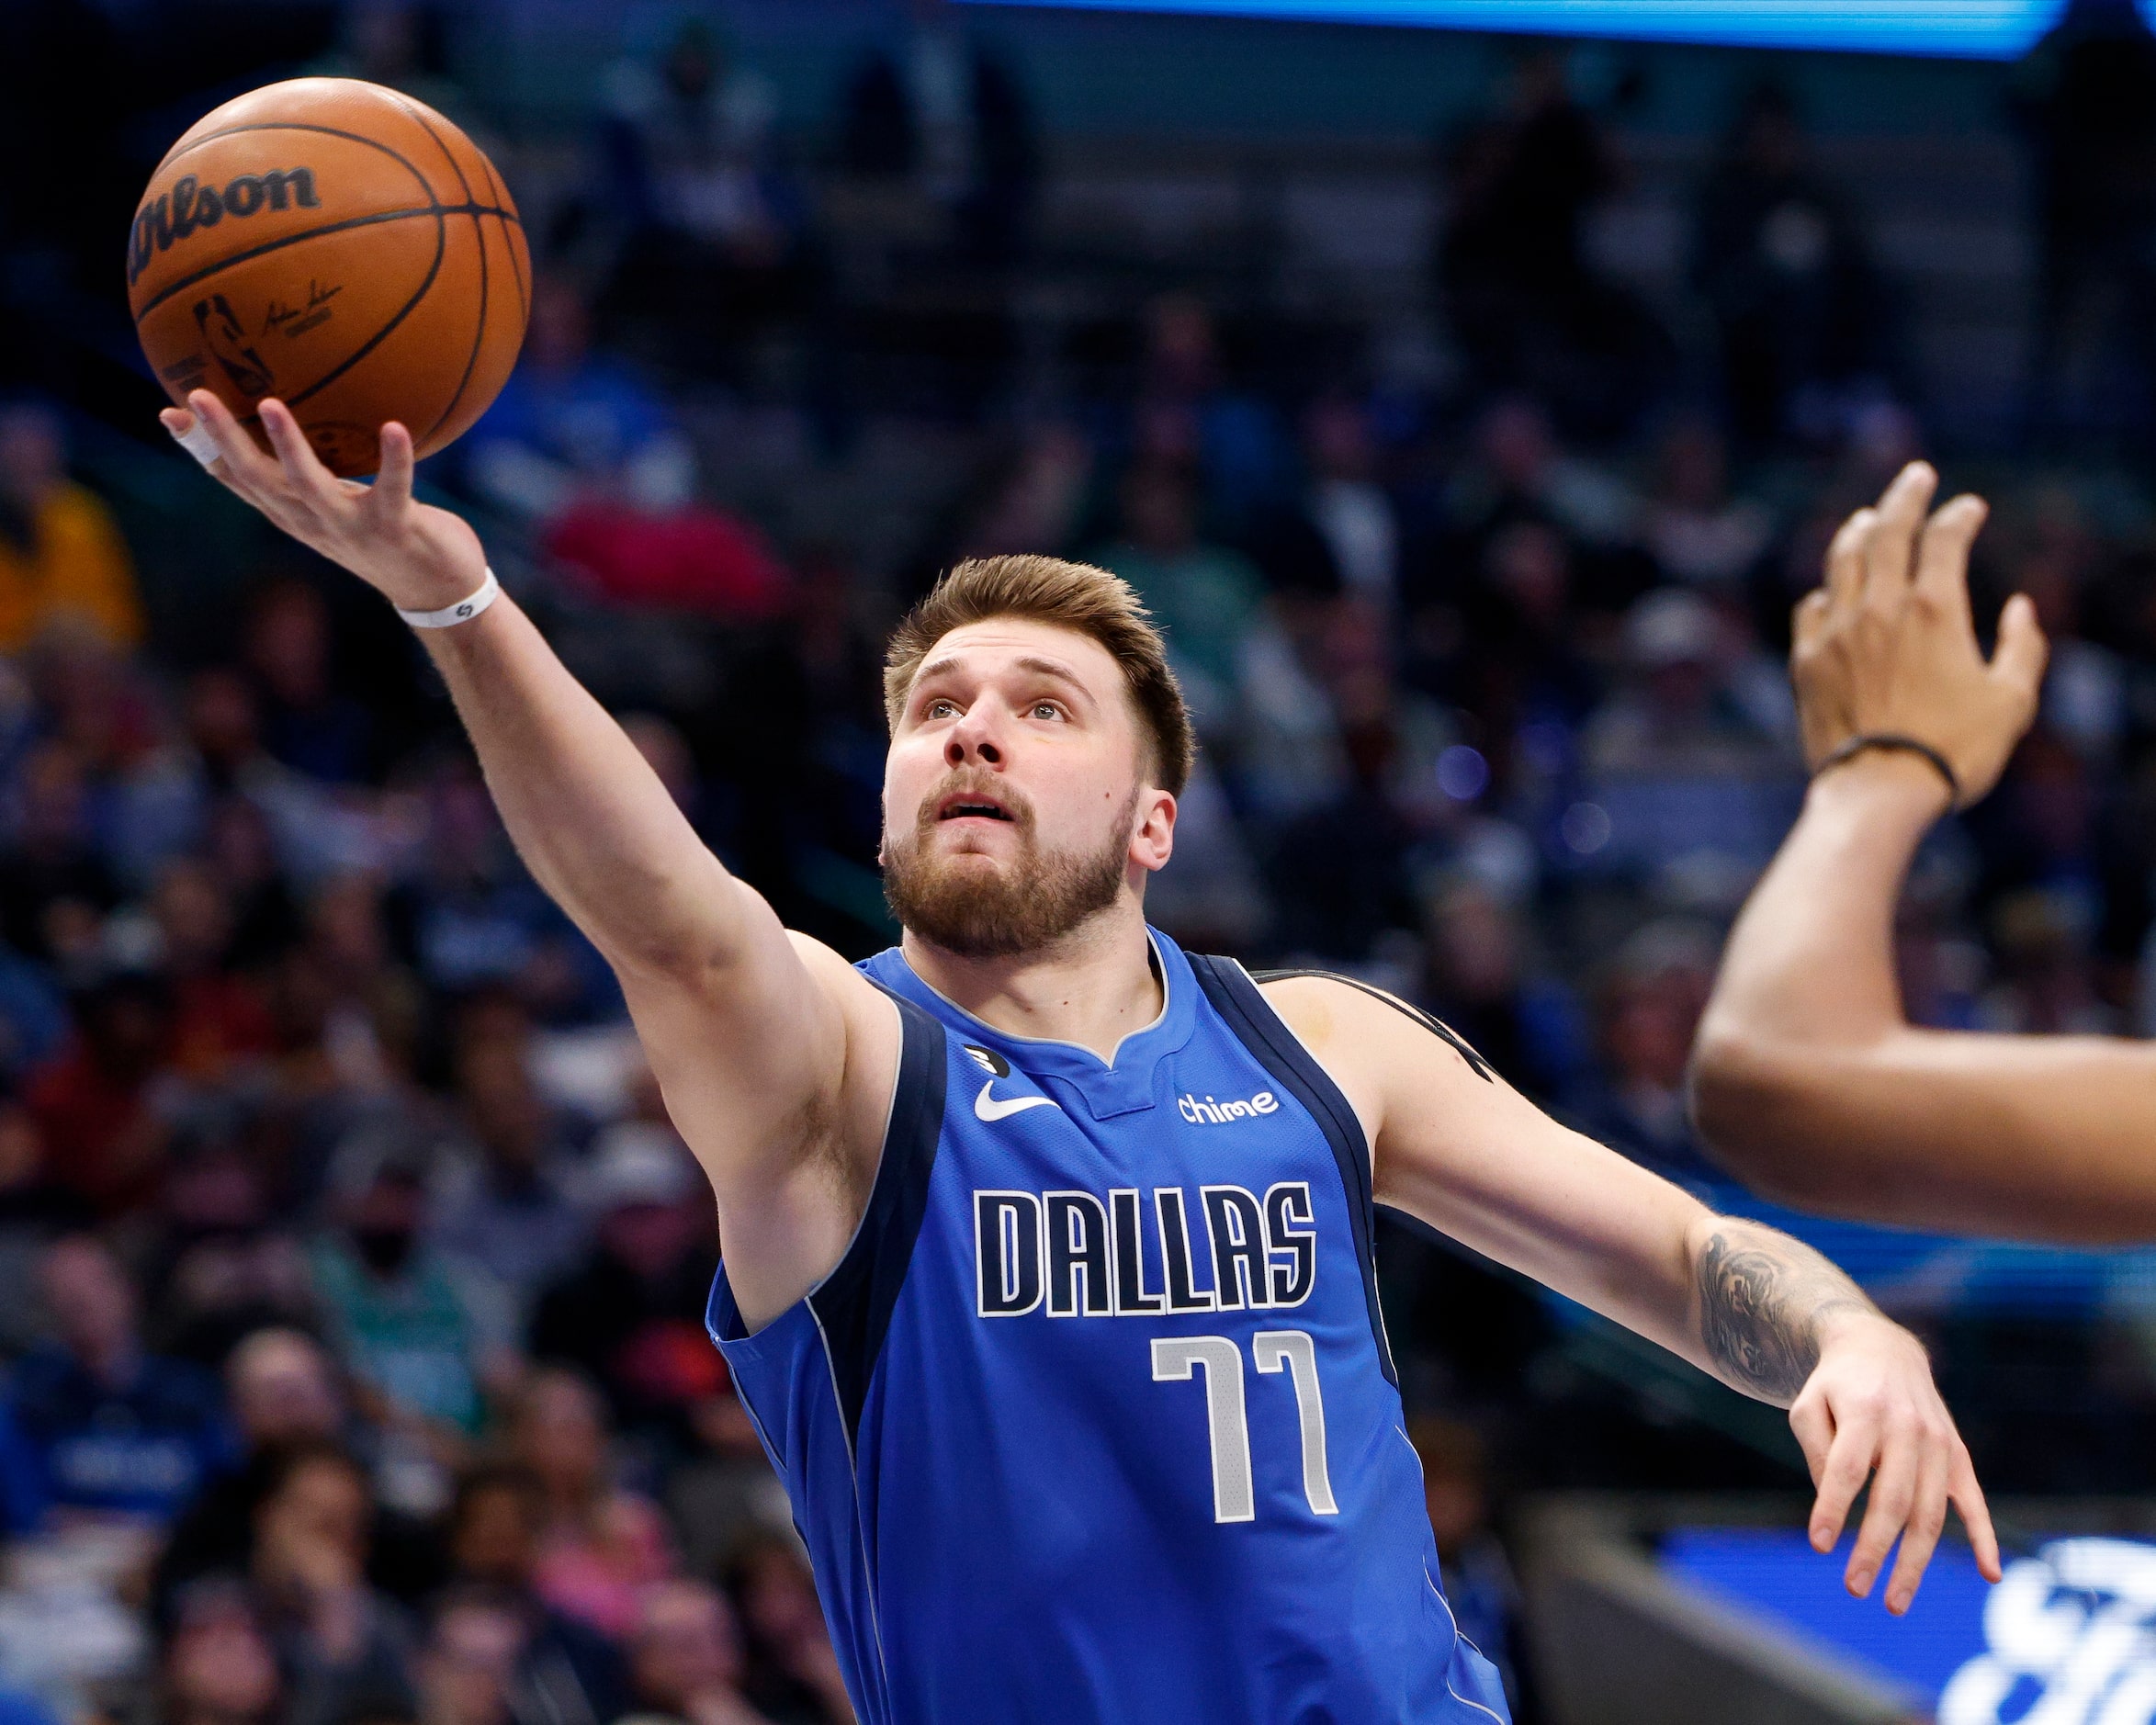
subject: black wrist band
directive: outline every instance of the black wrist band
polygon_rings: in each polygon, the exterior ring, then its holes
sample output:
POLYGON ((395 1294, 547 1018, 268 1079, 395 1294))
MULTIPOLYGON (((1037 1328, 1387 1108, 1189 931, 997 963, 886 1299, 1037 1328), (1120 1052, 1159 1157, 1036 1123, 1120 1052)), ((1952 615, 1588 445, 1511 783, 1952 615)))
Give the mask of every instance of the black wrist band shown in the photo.
POLYGON ((1914 737, 1895 733, 1860 733, 1846 739, 1820 762, 1813 773, 1814 777, 1870 750, 1907 752, 1920 757, 1935 768, 1948 787, 1951 809, 1959 809, 1962 795, 1958 777, 1942 751, 1914 737))

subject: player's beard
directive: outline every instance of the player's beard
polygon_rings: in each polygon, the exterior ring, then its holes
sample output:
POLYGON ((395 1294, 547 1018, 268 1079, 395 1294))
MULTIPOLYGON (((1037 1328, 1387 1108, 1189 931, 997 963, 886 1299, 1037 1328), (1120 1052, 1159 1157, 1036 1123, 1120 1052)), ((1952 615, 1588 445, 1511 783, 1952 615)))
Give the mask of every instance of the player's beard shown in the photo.
POLYGON ((1044 853, 1032 805, 982 773, 955 772, 924 798, 912 833, 886 840, 884 861, 884 889, 892 914, 904 928, 934 946, 965 958, 999 958, 1033 952, 1055 942, 1113 903, 1124 882, 1135 786, 1097 850, 1044 853), (931 845, 938 808, 951 794, 977 788, 1011 814, 1019 845, 1008 867, 991 871, 960 864, 957 855, 939 854, 931 845))

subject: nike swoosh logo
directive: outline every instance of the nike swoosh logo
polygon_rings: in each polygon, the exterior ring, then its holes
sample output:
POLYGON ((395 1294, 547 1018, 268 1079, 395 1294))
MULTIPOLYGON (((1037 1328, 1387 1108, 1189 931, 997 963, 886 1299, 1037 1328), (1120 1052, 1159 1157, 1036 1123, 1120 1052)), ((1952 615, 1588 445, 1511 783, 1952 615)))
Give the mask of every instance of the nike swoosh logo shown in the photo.
POLYGON ((974 1109, 977 1118, 985 1122, 998 1122, 1035 1107, 1060 1107, 1051 1099, 1040 1095, 1017 1097, 1005 1100, 995 1100, 990 1094, 994 1080, 990 1079, 978 1093, 974 1109))

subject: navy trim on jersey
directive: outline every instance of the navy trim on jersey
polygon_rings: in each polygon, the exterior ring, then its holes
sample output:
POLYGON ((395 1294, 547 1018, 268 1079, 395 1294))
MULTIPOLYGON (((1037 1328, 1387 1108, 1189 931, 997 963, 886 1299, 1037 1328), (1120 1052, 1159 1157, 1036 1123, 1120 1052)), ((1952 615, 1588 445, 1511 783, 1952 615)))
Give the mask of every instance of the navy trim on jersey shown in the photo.
POLYGON ((1251 974, 1257 983, 1300 978, 1317 978, 1341 983, 1388 1005, 1440 1038, 1455 1050, 1475 1074, 1486 1082, 1495 1082, 1494 1069, 1466 1040, 1433 1015, 1385 991, 1350 975, 1315 968, 1267 969, 1251 974))
POLYGON ((850 1451, 854 1446, 869 1386, 926 1212, 930 1181, 942 1130, 947 1078, 945 1032, 942 1023, 913 1002, 890 993, 899 1010, 902 1042, 897 1078, 876 1176, 860 1226, 838 1267, 807 1296, 807 1302, 822 1334, 850 1451))
POLYGON ((1370 1149, 1357 1115, 1338 1087, 1264 998, 1249 973, 1236 960, 1185 954, 1203 992, 1225 1021, 1261 1065, 1302 1103, 1324 1133, 1333 1152, 1348 1197, 1374 1341, 1384 1379, 1397 1388, 1398 1380, 1380 1306, 1374 1256, 1374 1205, 1370 1149))

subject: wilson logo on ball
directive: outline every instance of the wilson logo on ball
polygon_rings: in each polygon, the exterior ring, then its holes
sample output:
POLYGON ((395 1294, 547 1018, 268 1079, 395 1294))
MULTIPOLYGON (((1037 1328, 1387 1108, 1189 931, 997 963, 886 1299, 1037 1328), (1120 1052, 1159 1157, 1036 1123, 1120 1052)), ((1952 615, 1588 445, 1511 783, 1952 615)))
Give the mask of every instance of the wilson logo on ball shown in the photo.
POLYGON ((243 220, 265 209, 279 212, 294 206, 315 209, 321 205, 311 168, 299 167, 233 177, 222 188, 199 183, 195 175, 184 175, 171 190, 142 206, 135 220, 130 239, 128 276, 130 287, 137 282, 154 256, 198 230, 211 228, 227 216, 243 220))

